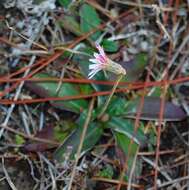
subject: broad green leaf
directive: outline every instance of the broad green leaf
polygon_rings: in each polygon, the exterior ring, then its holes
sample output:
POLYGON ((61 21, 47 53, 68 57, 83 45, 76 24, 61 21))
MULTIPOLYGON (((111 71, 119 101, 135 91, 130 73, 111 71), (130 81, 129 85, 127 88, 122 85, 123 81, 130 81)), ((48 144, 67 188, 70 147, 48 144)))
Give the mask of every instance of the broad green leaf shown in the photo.
POLYGON ((117 51, 118 49, 118 43, 117 42, 105 39, 102 41, 102 45, 105 51, 107 52, 111 52, 112 53, 117 51))
MULTIPOLYGON (((99 24, 100 26, 101 21, 95 9, 91 6, 87 4, 83 4, 80 9, 79 11, 80 19, 80 27, 82 32, 85 33, 86 33, 92 30, 98 26, 99 24)), ((92 35, 91 34, 91 39, 94 40, 95 40, 100 36, 101 32, 99 31, 97 32, 92 35)))
POLYGON ((125 134, 114 131, 113 132, 114 136, 117 144, 120 149, 121 147, 121 149, 124 153, 127 159, 127 166, 128 166, 127 170, 128 174, 131 169, 133 165, 133 162, 137 153, 139 146, 137 143, 133 142, 131 144, 131 139, 126 135, 125 134))
POLYGON ((134 142, 131 144, 131 140, 128 136, 122 133, 116 132, 114 130, 113 134, 114 133, 116 140, 117 143, 126 155, 128 155, 130 143, 131 145, 130 152, 131 156, 132 155, 134 154, 134 156, 139 145, 138 144, 134 142))
MULTIPOLYGON (((67 96, 80 95, 81 93, 78 85, 69 83, 62 83, 60 88, 57 92, 58 84, 57 82, 27 82, 25 85, 32 91, 36 94, 42 97, 62 97, 67 96)), ((63 110, 67 110, 72 112, 79 113, 84 109, 88 107, 88 103, 87 101, 83 99, 78 99, 80 100, 71 100, 59 101, 55 101, 51 102, 52 105, 58 108, 63 110)), ((34 76, 36 78, 50 78, 50 76, 46 74, 42 73, 34 76)))
POLYGON ((79 88, 81 93, 84 94, 90 94, 94 91, 91 85, 81 84, 79 84, 79 88))
POLYGON ((71 2, 71 0, 58 0, 58 1, 60 4, 61 5, 66 8, 68 7, 68 6, 71 2))
MULTIPOLYGON (((76 153, 80 142, 80 138, 83 130, 83 126, 86 118, 86 111, 84 111, 81 115, 77 123, 78 123, 78 127, 77 128, 63 143, 59 148, 55 151, 54 156, 55 159, 60 162, 64 161, 66 158, 67 156, 67 159, 75 159, 75 153, 76 153)), ((82 151, 81 156, 89 150, 94 147, 101 137, 103 133, 103 129, 100 125, 99 123, 93 122, 89 124, 82 148, 82 151)))
POLYGON ((125 109, 127 101, 126 99, 118 97, 116 97, 111 100, 107 110, 107 113, 111 116, 118 116, 123 115, 123 114, 125 111, 125 109))
POLYGON ((125 135, 129 138, 131 139, 136 143, 140 145, 144 145, 145 144, 147 139, 144 134, 142 130, 141 131, 140 126, 136 131, 134 128, 134 122, 130 120, 116 117, 112 117, 112 118, 107 124, 107 126, 113 130, 114 131, 121 133, 125 135))
MULTIPOLYGON (((107 125, 111 128, 113 133, 115 137, 116 142, 119 147, 124 153, 127 159, 128 170, 127 168, 128 173, 129 173, 132 167, 134 162, 133 162, 140 146, 143 146, 147 141, 147 139, 142 130, 139 127, 135 132, 134 127, 134 122, 127 120, 119 118, 113 117, 111 121, 109 121, 107 125)), ((141 171, 140 168, 140 164, 136 163, 135 168, 135 172, 138 176, 139 175, 141 171)))
POLYGON ((61 27, 65 28, 64 29, 69 31, 78 36, 80 36, 82 33, 80 29, 80 25, 79 24, 75 18, 74 16, 69 16, 65 15, 63 19, 57 21, 61 27))
MULTIPOLYGON (((54 157, 57 161, 61 162, 65 160, 66 156, 70 157, 68 158, 71 159, 75 159, 75 154, 77 151, 78 146, 80 142, 80 138, 82 133, 83 128, 84 127, 80 126, 63 142, 63 143, 56 151, 54 155, 54 157)), ((94 147, 94 146, 98 141, 102 135, 103 133, 103 129, 96 123, 91 123, 88 127, 83 146, 81 155, 82 155, 89 150, 94 147)))

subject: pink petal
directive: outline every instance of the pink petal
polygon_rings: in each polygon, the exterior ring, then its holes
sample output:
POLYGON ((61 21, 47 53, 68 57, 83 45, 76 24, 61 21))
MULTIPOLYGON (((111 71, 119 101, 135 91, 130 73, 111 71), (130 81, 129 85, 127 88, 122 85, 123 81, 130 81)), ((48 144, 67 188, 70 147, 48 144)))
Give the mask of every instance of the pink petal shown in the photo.
POLYGON ((106 63, 106 57, 105 59, 102 55, 95 53, 94 54, 94 55, 97 61, 99 61, 99 63, 104 63, 102 64, 106 63))
POLYGON ((103 57, 106 57, 104 50, 99 44, 96 44, 96 47, 100 53, 103 57))
POLYGON ((101 70, 102 70, 106 67, 107 67, 108 62, 107 59, 108 59, 102 47, 98 44, 96 44, 97 50, 98 48, 99 53, 94 53, 95 60, 93 57, 93 59, 89 59, 90 62, 95 63, 90 65, 89 66, 89 70, 91 70, 88 75, 89 79, 91 78, 97 73, 101 70))

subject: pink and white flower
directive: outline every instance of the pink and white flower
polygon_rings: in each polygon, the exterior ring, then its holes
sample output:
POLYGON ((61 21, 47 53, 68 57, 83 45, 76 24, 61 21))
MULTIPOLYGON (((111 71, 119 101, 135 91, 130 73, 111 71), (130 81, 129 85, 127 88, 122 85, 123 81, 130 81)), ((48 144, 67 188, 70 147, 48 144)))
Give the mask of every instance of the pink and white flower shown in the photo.
POLYGON ((91 79, 94 75, 98 73, 99 71, 104 70, 112 72, 116 74, 121 74, 125 75, 126 73, 125 69, 120 65, 109 59, 105 53, 103 48, 98 44, 96 44, 96 48, 98 49, 99 53, 94 53, 94 58, 88 60, 93 63, 95 63, 90 65, 89 66, 89 70, 91 70, 88 75, 89 79, 91 79))
POLYGON ((89 70, 91 70, 89 74, 88 75, 89 79, 90 79, 97 73, 101 70, 103 70, 107 67, 108 63, 108 59, 103 49, 100 45, 96 44, 96 48, 98 49, 99 53, 94 53, 94 57, 96 58, 90 59, 88 60, 93 63, 95 63, 90 65, 89 66, 89 70))

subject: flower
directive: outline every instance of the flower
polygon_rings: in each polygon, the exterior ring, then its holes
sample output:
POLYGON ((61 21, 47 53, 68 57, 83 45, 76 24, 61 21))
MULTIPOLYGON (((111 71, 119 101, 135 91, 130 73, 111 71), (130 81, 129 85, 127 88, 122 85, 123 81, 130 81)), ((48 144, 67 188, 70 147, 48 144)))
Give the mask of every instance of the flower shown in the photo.
POLYGON ((94 64, 89 65, 89 70, 91 70, 88 75, 89 79, 90 79, 101 70, 104 70, 112 72, 118 75, 123 74, 121 75, 125 75, 126 73, 125 69, 119 64, 114 62, 115 61, 110 60, 105 53, 103 48, 98 44, 96 44, 96 48, 98 49, 99 53, 94 53, 94 58, 88 60, 94 64))

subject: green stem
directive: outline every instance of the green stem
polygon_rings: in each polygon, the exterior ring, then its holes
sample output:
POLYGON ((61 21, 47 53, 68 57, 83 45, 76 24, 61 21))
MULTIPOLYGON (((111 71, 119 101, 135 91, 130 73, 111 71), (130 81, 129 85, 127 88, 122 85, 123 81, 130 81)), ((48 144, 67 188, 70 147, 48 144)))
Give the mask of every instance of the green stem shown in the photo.
POLYGON ((122 74, 120 75, 119 75, 115 83, 109 96, 105 103, 105 104, 97 118, 99 118, 100 119, 104 114, 108 106, 115 91, 119 83, 123 76, 122 74))

